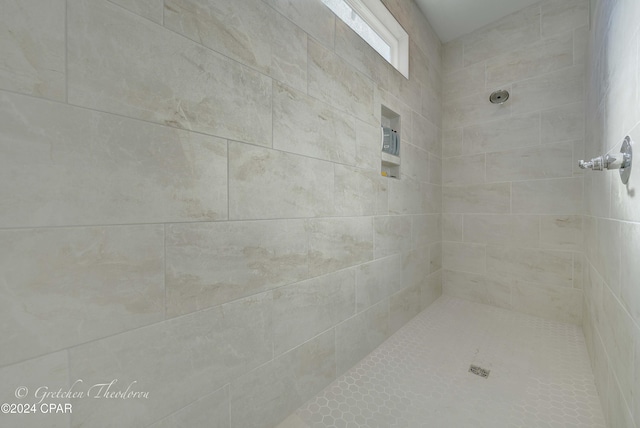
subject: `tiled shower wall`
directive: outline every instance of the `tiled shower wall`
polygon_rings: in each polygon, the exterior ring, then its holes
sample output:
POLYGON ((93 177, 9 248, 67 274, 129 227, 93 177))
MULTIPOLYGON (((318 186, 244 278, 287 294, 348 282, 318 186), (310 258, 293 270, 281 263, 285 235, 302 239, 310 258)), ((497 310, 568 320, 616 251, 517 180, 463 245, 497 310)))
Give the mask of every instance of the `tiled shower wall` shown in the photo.
POLYGON ((576 165, 584 152, 584 83, 589 11, 588 0, 545 0, 445 45, 443 55, 443 286, 445 293, 553 319, 575 323, 581 323, 582 301, 583 227, 583 175, 576 165), (502 106, 489 103, 489 94, 496 89, 507 89, 512 97, 502 106))
POLYGON ((81 378, 77 391, 118 378, 117 391, 135 381, 134 391, 149 391, 149 399, 115 400, 74 399, 72 415, 0 415, 1 426, 166 426, 271 427, 364 356, 441 294, 441 112, 440 43, 411 0, 388 0, 388 7, 410 34, 410 80, 396 72, 318 0, 102 0, 3 0, 0 22, 0 273, 0 402, 13 402, 17 386, 67 388, 81 378), (398 180, 380 177, 380 111, 382 103, 402 116, 402 178, 398 180))
POLYGON ((583 327, 594 370, 596 383, 605 414, 611 427, 640 427, 640 171, 637 154, 640 147, 639 68, 638 50, 640 45, 640 2, 633 0, 591 1, 592 29, 589 44, 589 66, 587 100, 587 130, 586 157, 591 158, 606 153, 618 153, 624 136, 630 135, 635 142, 635 162, 628 185, 622 184, 617 171, 586 173, 584 178, 585 188, 585 246, 586 250, 584 316, 583 327))

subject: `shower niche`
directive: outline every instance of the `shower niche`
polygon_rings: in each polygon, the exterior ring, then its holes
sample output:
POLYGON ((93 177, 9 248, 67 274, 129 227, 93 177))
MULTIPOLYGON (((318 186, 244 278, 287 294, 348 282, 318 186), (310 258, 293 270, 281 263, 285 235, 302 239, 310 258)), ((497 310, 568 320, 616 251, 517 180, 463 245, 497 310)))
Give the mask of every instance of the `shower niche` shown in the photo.
POLYGON ((382 104, 381 109, 381 175, 387 177, 396 179, 400 179, 400 167, 401 163, 400 158, 401 132, 401 116, 382 104))

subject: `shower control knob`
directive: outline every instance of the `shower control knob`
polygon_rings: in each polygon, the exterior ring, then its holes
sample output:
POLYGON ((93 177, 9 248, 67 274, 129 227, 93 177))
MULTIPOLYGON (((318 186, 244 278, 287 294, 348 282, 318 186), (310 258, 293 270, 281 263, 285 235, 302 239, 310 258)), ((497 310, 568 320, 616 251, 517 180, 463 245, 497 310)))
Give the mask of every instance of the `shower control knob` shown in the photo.
POLYGON ((604 160, 602 156, 601 156, 594 158, 589 161, 580 160, 579 163, 579 167, 582 169, 587 169, 598 170, 600 171, 604 169, 604 160))

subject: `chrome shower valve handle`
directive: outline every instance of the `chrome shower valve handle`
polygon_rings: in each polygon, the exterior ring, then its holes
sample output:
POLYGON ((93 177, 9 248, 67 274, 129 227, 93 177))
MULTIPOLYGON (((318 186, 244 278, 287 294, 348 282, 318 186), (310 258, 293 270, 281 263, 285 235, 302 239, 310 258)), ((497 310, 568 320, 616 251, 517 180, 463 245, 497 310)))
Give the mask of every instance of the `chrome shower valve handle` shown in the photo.
POLYGON ((619 169, 620 174, 623 184, 627 184, 630 176, 632 161, 632 140, 627 136, 624 141, 620 153, 603 155, 592 159, 589 161, 581 160, 577 163, 581 169, 590 169, 600 171, 606 170, 619 169))

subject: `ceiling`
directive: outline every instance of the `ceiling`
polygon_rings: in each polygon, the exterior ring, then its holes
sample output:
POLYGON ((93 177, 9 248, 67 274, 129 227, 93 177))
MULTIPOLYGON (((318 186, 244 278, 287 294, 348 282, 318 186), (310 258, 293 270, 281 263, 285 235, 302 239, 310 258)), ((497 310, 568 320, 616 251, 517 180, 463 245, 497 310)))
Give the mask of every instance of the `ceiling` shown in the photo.
POLYGON ((540 0, 415 0, 418 5, 443 43, 450 41, 462 36, 523 8, 539 1, 540 0))

